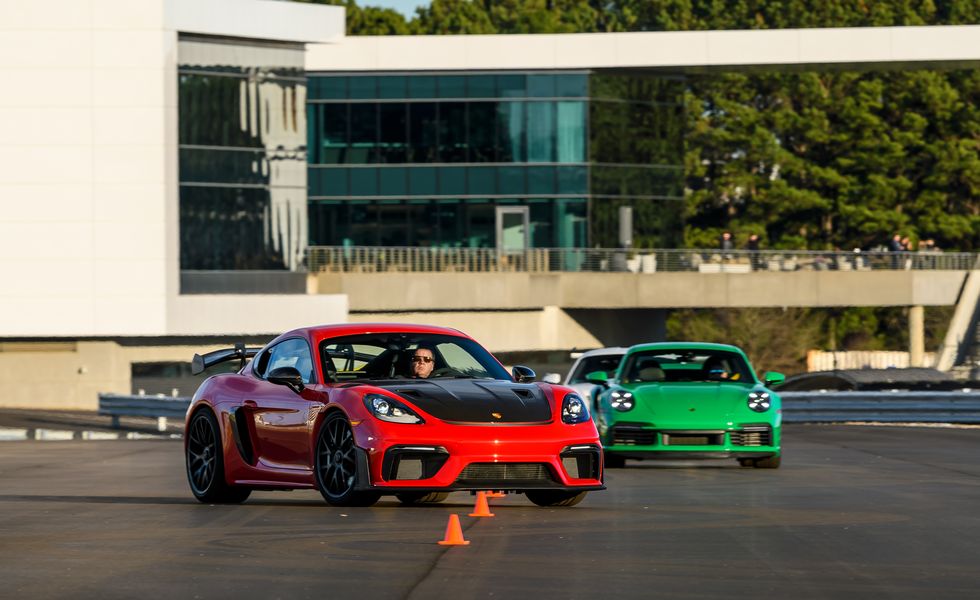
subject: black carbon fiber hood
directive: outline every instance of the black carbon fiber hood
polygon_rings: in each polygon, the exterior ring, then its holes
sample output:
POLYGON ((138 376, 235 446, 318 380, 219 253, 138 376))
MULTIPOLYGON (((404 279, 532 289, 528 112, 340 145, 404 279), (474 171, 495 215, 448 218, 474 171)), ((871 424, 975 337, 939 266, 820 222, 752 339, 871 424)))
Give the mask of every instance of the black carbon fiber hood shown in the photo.
POLYGON ((396 384, 387 384, 378 386, 406 399, 426 412, 444 421, 476 423, 539 423, 551 421, 552 417, 550 404, 541 389, 532 384, 521 384, 496 380, 443 379, 412 380, 396 384))

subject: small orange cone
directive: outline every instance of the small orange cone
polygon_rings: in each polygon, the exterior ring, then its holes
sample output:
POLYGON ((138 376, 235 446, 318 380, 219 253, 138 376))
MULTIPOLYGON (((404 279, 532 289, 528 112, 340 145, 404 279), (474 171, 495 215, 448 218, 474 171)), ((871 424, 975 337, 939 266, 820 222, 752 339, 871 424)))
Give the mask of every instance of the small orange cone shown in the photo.
POLYGON ((445 545, 449 546, 456 545, 468 545, 471 543, 463 538, 459 517, 455 514, 451 514, 449 518, 445 534, 445 539, 438 541, 438 545, 445 545))
POLYGON ((491 491, 486 494, 487 498, 502 498, 506 497, 506 493, 502 491, 491 491))
POLYGON ((469 514, 470 517, 492 517, 495 515, 489 511, 486 492, 482 491, 477 492, 477 497, 474 512, 469 514))

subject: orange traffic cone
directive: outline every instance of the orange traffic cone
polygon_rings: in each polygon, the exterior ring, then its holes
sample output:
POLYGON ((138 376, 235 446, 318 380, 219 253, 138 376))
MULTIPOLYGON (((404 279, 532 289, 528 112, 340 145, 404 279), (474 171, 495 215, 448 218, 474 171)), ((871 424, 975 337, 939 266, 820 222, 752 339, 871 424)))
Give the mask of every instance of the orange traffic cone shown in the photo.
POLYGON ((486 494, 487 498, 502 498, 506 497, 506 493, 502 491, 491 491, 486 494))
POLYGON ((451 514, 449 518, 445 534, 445 539, 438 541, 438 545, 445 545, 449 546, 456 545, 468 545, 471 543, 463 538, 459 517, 455 514, 451 514))
POLYGON ((471 517, 492 517, 495 515, 489 511, 486 492, 480 491, 477 493, 477 497, 474 512, 468 515, 471 517))

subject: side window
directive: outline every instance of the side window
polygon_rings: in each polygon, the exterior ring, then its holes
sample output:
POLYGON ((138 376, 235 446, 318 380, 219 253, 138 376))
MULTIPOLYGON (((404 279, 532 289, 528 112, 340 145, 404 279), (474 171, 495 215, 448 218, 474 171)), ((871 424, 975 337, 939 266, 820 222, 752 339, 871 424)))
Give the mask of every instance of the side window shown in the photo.
POLYGON ((278 344, 270 350, 267 364, 262 372, 263 377, 280 367, 292 367, 298 370, 303 377, 303 382, 307 384, 314 382, 313 365, 312 356, 307 343, 302 339, 289 339, 278 344))

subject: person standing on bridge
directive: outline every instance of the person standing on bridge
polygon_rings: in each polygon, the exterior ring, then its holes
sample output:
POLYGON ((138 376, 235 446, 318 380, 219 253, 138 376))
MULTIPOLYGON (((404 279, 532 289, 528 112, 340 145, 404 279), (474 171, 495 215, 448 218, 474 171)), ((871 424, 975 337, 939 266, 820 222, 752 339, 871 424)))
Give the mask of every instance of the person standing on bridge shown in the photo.
POLYGON ((751 234, 748 239, 745 246, 746 250, 750 252, 750 262, 753 270, 759 270, 762 266, 762 260, 758 253, 760 249, 760 239, 758 234, 751 234))

